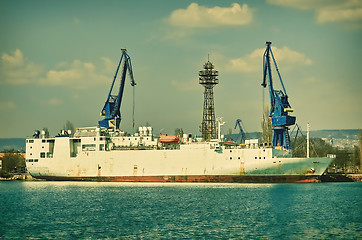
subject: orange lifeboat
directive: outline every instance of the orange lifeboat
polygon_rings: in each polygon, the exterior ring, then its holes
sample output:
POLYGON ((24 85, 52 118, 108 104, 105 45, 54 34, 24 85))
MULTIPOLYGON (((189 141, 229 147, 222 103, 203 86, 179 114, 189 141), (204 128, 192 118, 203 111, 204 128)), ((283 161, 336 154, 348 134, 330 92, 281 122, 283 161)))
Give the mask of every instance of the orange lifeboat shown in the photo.
POLYGON ((164 143, 177 143, 179 142, 179 138, 176 136, 169 136, 165 134, 164 134, 160 136, 159 141, 159 142, 164 143))

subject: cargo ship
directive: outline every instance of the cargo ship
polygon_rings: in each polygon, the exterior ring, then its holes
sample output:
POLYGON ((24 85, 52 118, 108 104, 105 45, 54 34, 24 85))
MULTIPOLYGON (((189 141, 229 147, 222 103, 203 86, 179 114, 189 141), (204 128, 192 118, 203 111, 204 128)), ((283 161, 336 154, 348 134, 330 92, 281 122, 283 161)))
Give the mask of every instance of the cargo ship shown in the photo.
POLYGON ((43 133, 37 138, 30 138, 26 140, 26 164, 28 172, 35 178, 50 180, 68 180, 138 182, 290 182, 317 181, 333 160, 333 156, 322 158, 294 158, 290 156, 290 152, 269 147, 260 147, 257 140, 246 140, 245 145, 231 146, 224 146, 221 141, 199 142, 189 134, 185 135, 177 142, 163 142, 153 136, 151 127, 142 127, 137 135, 127 136, 120 132, 111 132, 97 127, 95 128, 80 128, 71 136, 67 134, 52 138, 46 138, 43 133))
MULTIPOLYGON (((335 155, 329 155, 325 157, 293 157, 288 146, 289 137, 288 132, 280 134, 281 126, 276 126, 274 132, 275 137, 272 144, 259 143, 259 139, 247 139, 241 144, 227 144, 221 135, 221 122, 215 123, 217 133, 210 139, 196 137, 191 134, 182 134, 178 136, 170 136, 166 135, 154 136, 152 126, 138 127, 138 132, 130 135, 120 130, 120 110, 127 69, 131 79, 131 85, 135 86, 130 58, 123 48, 122 55, 116 71, 112 86, 101 114, 106 117, 95 127, 79 128, 72 132, 71 130, 63 131, 55 137, 48 137, 45 131, 36 131, 34 135, 26 139, 26 166, 29 173, 34 177, 39 179, 65 181, 103 181, 126 182, 192 182, 249 183, 300 182, 317 182, 321 176, 334 159, 335 155), (118 94, 113 94, 113 90, 121 64, 123 67, 118 94)), ((283 120, 284 115, 280 116, 273 113, 271 119, 274 115, 283 120)), ((286 113, 290 112, 290 106, 281 106, 287 109, 286 113)), ((287 117, 287 121, 292 122, 293 118, 287 117)), ((281 102, 285 104, 285 99, 281 102)), ((284 125, 284 130, 288 129, 284 125)))

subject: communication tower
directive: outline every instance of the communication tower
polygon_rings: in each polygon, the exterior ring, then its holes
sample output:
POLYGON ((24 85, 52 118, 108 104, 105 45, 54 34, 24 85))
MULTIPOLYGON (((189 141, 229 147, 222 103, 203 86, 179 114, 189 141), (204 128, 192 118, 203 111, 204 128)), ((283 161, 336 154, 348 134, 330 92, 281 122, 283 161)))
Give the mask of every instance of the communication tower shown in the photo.
POLYGON ((204 90, 203 118, 202 123, 200 127, 200 130, 202 134, 202 138, 204 141, 208 141, 211 139, 216 138, 216 125, 215 116, 214 103, 213 90, 214 86, 218 84, 218 71, 214 70, 214 65, 208 60, 204 65, 204 69, 199 72, 199 84, 203 85, 205 89, 204 90))

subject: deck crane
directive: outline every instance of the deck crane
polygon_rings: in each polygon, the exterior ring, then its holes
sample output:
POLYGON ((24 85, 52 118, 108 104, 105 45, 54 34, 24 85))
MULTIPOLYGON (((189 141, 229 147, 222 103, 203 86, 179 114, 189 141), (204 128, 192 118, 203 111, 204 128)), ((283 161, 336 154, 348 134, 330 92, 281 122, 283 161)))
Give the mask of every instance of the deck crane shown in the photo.
POLYGON ((237 141, 240 145, 241 144, 245 143, 246 137, 246 135, 242 127, 242 123, 241 119, 237 119, 235 125, 234 129, 237 129, 235 128, 239 127, 239 131, 240 131, 237 141))
POLYGON ((290 140, 288 130, 288 126, 294 125, 297 118, 293 116, 289 116, 289 112, 294 112, 290 105, 288 101, 288 97, 280 74, 272 51, 270 46, 272 42, 266 42, 266 49, 264 53, 263 60, 263 83, 261 84, 265 89, 268 84, 269 88, 270 104, 271 104, 270 115, 272 122, 273 133, 273 137, 272 141, 273 147, 281 146, 290 151, 291 147, 290 140), (273 87, 273 82, 271 72, 271 58, 272 58, 277 73, 283 90, 275 90, 273 87))
MULTIPOLYGON (((98 122, 100 127, 104 127, 108 129, 112 129, 113 128, 118 129, 121 121, 121 115, 120 111, 125 83, 126 75, 128 70, 129 75, 131 79, 131 86, 135 87, 136 84, 134 80, 130 56, 127 53, 126 49, 121 49, 122 53, 112 84, 106 101, 104 106, 101 112, 101 116, 104 116, 104 119, 98 122), (120 67, 123 62, 121 74, 119 87, 118 94, 113 94, 112 92, 115 85, 120 67)), ((117 91, 117 89, 114 90, 117 91)), ((133 122, 134 125, 134 119, 133 122)))

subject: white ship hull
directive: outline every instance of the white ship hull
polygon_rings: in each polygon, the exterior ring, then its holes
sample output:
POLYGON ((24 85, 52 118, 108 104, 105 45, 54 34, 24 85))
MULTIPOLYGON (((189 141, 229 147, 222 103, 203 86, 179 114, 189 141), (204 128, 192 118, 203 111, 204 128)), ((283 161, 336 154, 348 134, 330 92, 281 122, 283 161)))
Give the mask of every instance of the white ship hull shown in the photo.
POLYGON ((237 147, 230 148, 222 146, 215 142, 201 143, 188 142, 183 144, 168 145, 164 147, 150 137, 124 137, 108 138, 97 135, 93 137, 80 137, 76 138, 64 137, 41 139, 28 139, 26 145, 27 154, 26 161, 28 171, 34 177, 50 180, 127 181, 172 182, 283 182, 316 181, 334 159, 329 157, 323 158, 291 158, 283 151, 270 148, 260 148, 256 146, 250 145, 245 148, 237 147), (136 147, 134 143, 138 143, 136 147))

